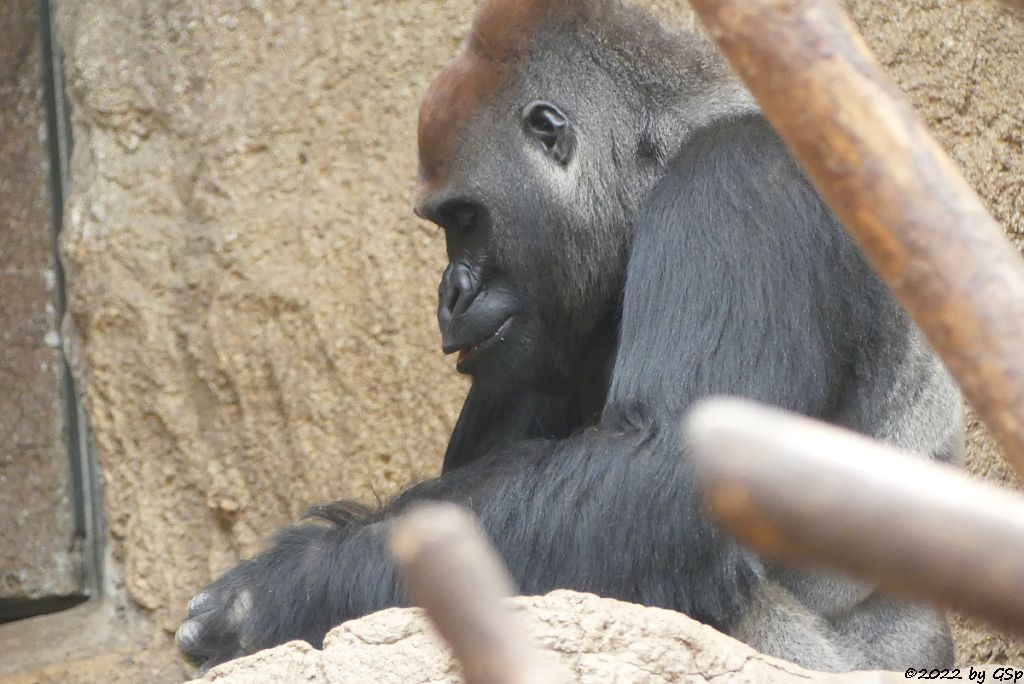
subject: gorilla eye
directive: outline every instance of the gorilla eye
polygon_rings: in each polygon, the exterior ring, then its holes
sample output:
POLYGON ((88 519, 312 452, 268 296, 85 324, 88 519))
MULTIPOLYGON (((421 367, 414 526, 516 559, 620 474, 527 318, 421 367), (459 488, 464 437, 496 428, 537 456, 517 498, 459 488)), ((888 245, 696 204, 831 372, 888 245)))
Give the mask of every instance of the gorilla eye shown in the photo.
POLYGON ((570 159, 574 145, 574 135, 569 122, 564 113, 551 103, 541 101, 537 101, 528 105, 523 111, 523 125, 527 135, 540 142, 545 153, 560 164, 565 165, 570 159))

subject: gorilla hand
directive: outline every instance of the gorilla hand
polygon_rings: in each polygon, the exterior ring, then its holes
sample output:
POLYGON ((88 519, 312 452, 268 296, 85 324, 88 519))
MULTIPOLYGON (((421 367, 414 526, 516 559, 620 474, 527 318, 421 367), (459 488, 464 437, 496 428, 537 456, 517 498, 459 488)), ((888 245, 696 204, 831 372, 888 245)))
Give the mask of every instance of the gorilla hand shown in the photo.
POLYGON ((295 639, 302 639, 319 648, 327 631, 345 620, 372 612, 386 606, 400 604, 402 598, 394 578, 393 567, 386 551, 383 523, 369 524, 366 512, 356 512, 354 507, 340 505, 332 509, 320 509, 317 514, 329 519, 333 525, 311 524, 296 525, 283 530, 269 547, 253 559, 243 562, 217 579, 190 601, 186 618, 177 631, 176 642, 183 655, 203 672, 223 662, 295 639), (375 577, 360 577, 359 567, 374 567, 375 577), (358 584, 358 593, 349 589, 358 584))
POLYGON ((187 660, 204 672, 213 666, 255 651, 255 628, 261 621, 251 618, 256 611, 254 596, 265 596, 264 587, 273 586, 271 567, 260 559, 253 559, 236 567, 207 587, 189 602, 187 616, 176 632, 176 644, 187 660))

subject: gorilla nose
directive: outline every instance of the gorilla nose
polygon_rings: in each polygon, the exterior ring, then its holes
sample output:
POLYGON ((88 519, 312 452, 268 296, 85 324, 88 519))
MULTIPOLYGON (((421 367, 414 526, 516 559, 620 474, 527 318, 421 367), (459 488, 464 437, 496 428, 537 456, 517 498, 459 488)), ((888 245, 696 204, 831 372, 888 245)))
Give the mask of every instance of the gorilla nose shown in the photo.
POLYGON ((440 297, 440 307, 451 315, 464 313, 475 296, 477 290, 474 276, 469 268, 461 263, 447 267, 443 276, 440 297))
POLYGON ((463 264, 454 264, 447 267, 442 277, 439 292, 438 320, 443 335, 448 330, 453 319, 463 315, 472 303, 478 292, 478 281, 469 267, 463 264))

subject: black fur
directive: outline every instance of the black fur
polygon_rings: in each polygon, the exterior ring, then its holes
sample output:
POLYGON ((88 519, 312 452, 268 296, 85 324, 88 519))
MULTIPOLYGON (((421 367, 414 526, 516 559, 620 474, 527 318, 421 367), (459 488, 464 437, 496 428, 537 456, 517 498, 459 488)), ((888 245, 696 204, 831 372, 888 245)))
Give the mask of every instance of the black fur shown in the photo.
MULTIPOLYGON (((222 613, 197 642, 182 638, 185 653, 205 666, 298 637, 319 645, 330 626, 405 601, 384 544, 388 520, 413 500, 443 500, 464 504, 477 514, 525 594, 568 588, 681 611, 728 631, 764 573, 759 560, 722 535, 701 512, 687 458, 679 446, 677 422, 695 398, 723 391, 769 402, 811 415, 828 415, 848 375, 847 349, 871 323, 862 316, 888 303, 852 245, 797 169, 772 131, 757 115, 711 125, 694 136, 653 193, 641 216, 629 261, 622 311, 622 331, 608 398, 598 423, 564 439, 519 441, 496 450, 485 438, 479 453, 437 479, 414 486, 376 513, 345 508, 332 527, 302 525, 283 531, 267 551, 223 577, 206 590, 222 613), (242 589, 251 593, 243 624, 228 627, 231 602, 242 589)), ((561 414, 551 422, 545 402, 534 398, 523 406, 537 411, 532 424, 518 425, 514 431, 530 437, 561 436, 583 426, 586 416, 561 414)))

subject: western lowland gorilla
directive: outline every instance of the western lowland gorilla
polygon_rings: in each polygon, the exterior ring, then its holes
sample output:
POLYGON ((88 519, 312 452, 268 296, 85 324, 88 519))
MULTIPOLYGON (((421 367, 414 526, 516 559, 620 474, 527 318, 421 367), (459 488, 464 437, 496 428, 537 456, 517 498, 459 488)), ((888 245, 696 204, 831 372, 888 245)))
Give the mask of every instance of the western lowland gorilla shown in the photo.
POLYGON ((483 0, 462 51, 432 84, 421 105, 419 128, 421 192, 415 211, 444 229, 449 259, 438 294, 443 350, 458 353, 457 370, 472 376, 472 386, 449 444, 442 474, 373 509, 342 502, 313 510, 321 520, 285 528, 264 552, 227 572, 193 599, 177 639, 186 656, 205 667, 294 638, 320 645, 326 631, 340 622, 406 601, 384 543, 390 519, 416 501, 439 500, 466 505, 478 516, 525 595, 565 588, 681 611, 773 654, 822 670, 950 665, 954 656, 945 619, 929 609, 882 597, 873 588, 824 572, 787 570, 767 563, 720 532, 704 513, 678 425, 692 401, 711 394, 739 395, 838 424, 935 458, 958 460, 962 441, 959 394, 943 367, 864 260, 711 46, 701 36, 672 34, 639 10, 604 0, 483 0))

